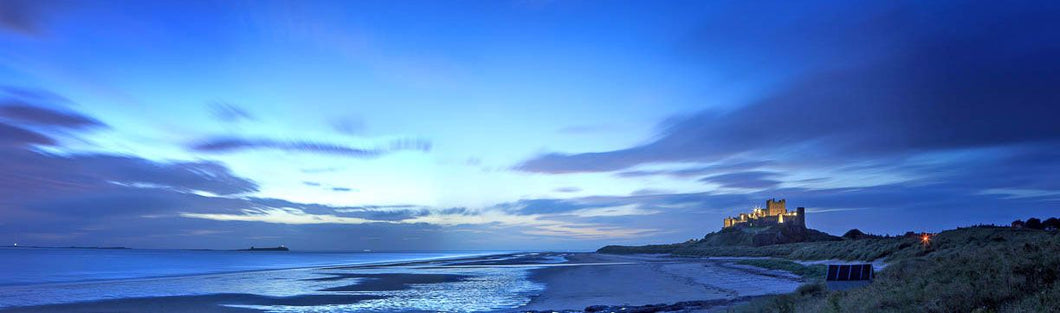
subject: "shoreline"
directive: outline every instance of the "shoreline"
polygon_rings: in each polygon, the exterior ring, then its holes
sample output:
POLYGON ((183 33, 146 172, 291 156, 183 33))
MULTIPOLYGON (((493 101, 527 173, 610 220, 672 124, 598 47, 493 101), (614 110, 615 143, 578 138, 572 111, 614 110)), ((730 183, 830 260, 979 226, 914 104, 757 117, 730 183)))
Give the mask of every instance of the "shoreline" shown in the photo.
MULTIPOLYGON (((457 261, 466 259, 470 260, 487 257, 520 254, 519 252, 505 252, 501 253, 468 256, 458 256, 390 261, 376 261, 361 263, 334 264, 301 266, 278 268, 252 269, 228 271, 206 272, 186 274, 160 275, 124 278, 104 279, 93 279, 49 282, 10 284, 0 284, 0 289, 7 288, 35 287, 40 286, 44 287, 99 283, 148 281, 178 278, 207 277, 230 275, 235 275, 270 272, 280 272, 284 271, 342 269, 412 265, 440 261, 457 261)), ((210 250, 214 251, 230 251, 228 250, 210 250)), ((381 254, 390 252, 377 252, 381 254)), ((0 311, 5 307, 0 306, 0 311)))
POLYGON ((666 304, 669 308, 686 306, 708 311, 734 305, 764 295, 791 292, 803 282, 799 278, 777 274, 787 272, 757 268, 739 268, 731 266, 728 261, 705 258, 690 258, 659 255, 611 255, 588 252, 568 253, 546 252, 521 253, 504 253, 457 257, 296 268, 110 281, 51 283, 55 285, 125 284, 146 281, 160 285, 174 284, 172 280, 225 279, 263 272, 285 279, 276 285, 298 292, 288 295, 269 294, 240 289, 236 292, 214 292, 196 289, 187 294, 116 298, 37 305, 0 307, 0 312, 97 312, 101 311, 206 312, 258 312, 276 307, 306 307, 340 305, 354 306, 365 301, 377 301, 392 296, 392 292, 469 282, 483 276, 468 276, 467 271, 492 271, 501 270, 520 274, 522 279, 541 288, 526 295, 523 301, 479 311, 494 312, 525 312, 536 311, 579 312, 589 307, 631 307, 666 304))
MULTIPOLYGON (((337 295, 322 289, 311 289, 297 290, 299 294, 291 296, 280 296, 265 294, 257 294, 252 291, 237 290, 226 292, 213 292, 209 289, 193 289, 169 288, 175 285, 187 286, 188 282, 237 280, 262 276, 259 280, 275 277, 303 277, 286 283, 294 286, 299 281, 330 281, 329 271, 340 270, 401 268, 410 266, 503 258, 519 254, 510 252, 470 255, 445 256, 410 259, 292 267, 273 269, 262 269, 113 279, 104 279, 0 285, 0 294, 35 294, 43 290, 57 295, 51 299, 63 299, 62 301, 36 304, 23 304, 19 301, 5 302, 0 296, 0 312, 79 312, 83 306, 87 312, 114 311, 138 312, 145 310, 136 305, 161 306, 172 305, 176 307, 161 310, 168 312, 185 312, 177 307, 195 308, 186 312, 229 312, 237 307, 225 306, 237 302, 250 302, 271 305, 288 301, 311 305, 321 301, 305 299, 334 299, 337 295), (119 290, 118 286, 162 286, 161 291, 146 291, 147 295, 110 298, 103 296, 85 300, 64 298, 65 291, 79 291, 92 290, 101 286, 119 290), (217 309, 205 310, 201 305, 215 305, 217 309)), ((397 282, 400 288, 390 287, 375 288, 370 286, 364 291, 385 291, 401 289, 407 284, 422 283, 414 279, 410 280, 399 273, 381 280, 397 282)), ((345 303, 355 303, 363 299, 358 296, 345 303)), ((347 278, 357 281, 360 277, 353 275, 347 278)), ((249 309, 239 308, 240 313, 249 309)), ((262 310, 250 310, 257 313, 262 310)))
POLYGON ((591 307, 603 310, 616 310, 654 308, 713 310, 748 301, 761 296, 792 292, 805 281, 789 272, 753 267, 740 267, 727 260, 675 257, 667 255, 615 255, 587 253, 570 255, 570 262, 584 266, 554 267, 533 270, 529 279, 546 285, 545 290, 517 310, 529 312, 579 312, 591 307), (627 263, 609 265, 621 261, 627 263))

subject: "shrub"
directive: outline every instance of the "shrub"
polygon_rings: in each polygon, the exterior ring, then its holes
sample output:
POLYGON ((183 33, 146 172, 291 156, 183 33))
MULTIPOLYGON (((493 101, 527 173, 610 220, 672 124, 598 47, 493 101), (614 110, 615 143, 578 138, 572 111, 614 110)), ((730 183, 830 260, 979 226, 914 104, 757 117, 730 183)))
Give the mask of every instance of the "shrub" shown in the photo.
POLYGON ((848 231, 842 235, 843 238, 850 239, 860 239, 865 236, 865 233, 864 233, 858 229, 855 228, 848 231))
POLYGON ((1026 221, 1025 227, 1032 229, 1042 229, 1043 227, 1041 220, 1037 218, 1031 218, 1026 221))
POLYGON ((1060 220, 1055 217, 1053 217, 1046 219, 1043 223, 1043 227, 1046 228, 1052 227, 1054 229, 1060 229, 1060 220))
POLYGON ((826 273, 827 269, 826 265, 803 265, 792 261, 781 259, 748 259, 744 260, 740 260, 735 263, 739 264, 748 265, 768 269, 781 270, 789 272, 811 280, 822 280, 826 273))
POLYGON ((827 287, 823 283, 819 282, 813 282, 815 283, 804 284, 798 287, 795 292, 801 296, 816 296, 825 294, 827 291, 827 287))

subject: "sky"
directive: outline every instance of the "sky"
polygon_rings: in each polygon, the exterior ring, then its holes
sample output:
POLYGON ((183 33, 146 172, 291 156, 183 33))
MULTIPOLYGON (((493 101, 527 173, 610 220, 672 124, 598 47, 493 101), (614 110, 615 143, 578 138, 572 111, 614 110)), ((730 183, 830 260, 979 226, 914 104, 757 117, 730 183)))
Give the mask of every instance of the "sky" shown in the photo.
POLYGON ((853 227, 869 233, 898 234, 1060 215, 1060 18, 1060 3, 1045 1, 614 1, 64 1, 0 0, 0 244, 224 249, 284 244, 302 250, 591 250, 604 245, 681 242, 721 229, 723 219, 777 198, 807 209, 807 226, 838 235, 853 227))

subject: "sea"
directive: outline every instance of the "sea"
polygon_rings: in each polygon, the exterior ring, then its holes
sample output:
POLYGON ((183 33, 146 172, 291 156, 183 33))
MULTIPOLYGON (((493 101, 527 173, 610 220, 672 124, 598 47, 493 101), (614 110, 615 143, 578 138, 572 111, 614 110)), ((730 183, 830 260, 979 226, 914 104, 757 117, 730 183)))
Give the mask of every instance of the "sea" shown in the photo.
POLYGON ((327 294, 322 290, 350 284, 321 278, 344 273, 396 273, 457 275, 474 278, 426 284, 413 289, 389 290, 369 293, 383 298, 346 305, 253 307, 268 312, 408 311, 483 312, 516 308, 528 302, 531 297, 545 287, 529 280, 529 267, 458 267, 392 266, 417 261, 443 261, 477 257, 514 255, 515 251, 353 252, 314 252, 308 251, 268 252, 125 249, 26 248, 0 248, 0 310, 5 308, 117 299, 218 294, 249 294, 270 297, 288 297, 311 294, 327 294), (359 265, 391 265, 387 266, 363 266, 359 265))

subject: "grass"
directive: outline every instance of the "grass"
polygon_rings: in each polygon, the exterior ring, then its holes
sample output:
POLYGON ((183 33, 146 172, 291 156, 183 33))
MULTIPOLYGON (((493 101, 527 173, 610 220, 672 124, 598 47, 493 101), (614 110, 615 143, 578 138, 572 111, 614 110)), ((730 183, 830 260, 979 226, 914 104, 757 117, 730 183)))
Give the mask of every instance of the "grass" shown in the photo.
MULTIPOLYGON (((746 305, 733 308, 729 312, 994 312, 1060 312, 1060 239, 1060 232, 1002 227, 978 226, 945 231, 932 236, 929 245, 923 245, 918 238, 897 237, 834 241, 808 242, 755 247, 743 245, 717 245, 717 241, 701 240, 679 244, 632 247, 611 246, 601 249, 601 253, 647 253, 651 251, 687 256, 748 256, 803 260, 826 260, 830 259, 871 261, 881 259, 890 265, 878 272, 873 283, 864 287, 842 291, 830 291, 818 282, 804 285, 793 293, 759 298, 746 305)), ((769 259, 765 260, 745 260, 740 263, 766 268, 786 270, 807 277, 824 277, 791 261, 769 259)), ((731 234, 724 241, 739 241, 731 234)))
POLYGON ((874 239, 810 242, 755 247, 741 246, 713 246, 692 244, 675 248, 670 252, 677 255, 696 256, 757 256, 807 260, 823 260, 828 259, 851 260, 874 260, 882 258, 886 259, 894 255, 903 253, 920 245, 917 238, 881 238, 874 239))
POLYGON ((781 270, 793 273, 809 280, 821 280, 827 272, 827 265, 803 265, 789 260, 779 259, 747 259, 745 260, 740 260, 734 263, 745 265, 748 265, 766 269, 781 270))
MULTIPOLYGON (((878 273, 874 282, 865 287, 843 291, 829 291, 815 283, 803 286, 793 293, 758 299, 744 306, 733 308, 731 312, 1060 312, 1060 235, 1056 232, 990 227, 972 227, 943 232, 933 237, 929 246, 903 246, 901 237, 862 242, 868 240, 844 241, 850 247, 826 246, 813 246, 811 255, 827 255, 831 257, 851 257, 861 255, 883 255, 889 259, 890 265, 878 273)), ((806 247, 792 250, 788 255, 801 251, 806 247)))
POLYGON ((819 241, 772 245, 756 247, 748 243, 753 233, 726 230, 709 234, 701 240, 686 243, 642 246, 609 246, 599 249, 599 253, 622 254, 664 253, 685 256, 699 256, 703 257, 716 256, 769 257, 806 260, 824 260, 828 259, 851 260, 873 260, 890 257, 895 254, 908 253, 908 248, 920 246, 919 239, 899 237, 863 239, 859 240, 819 241))

